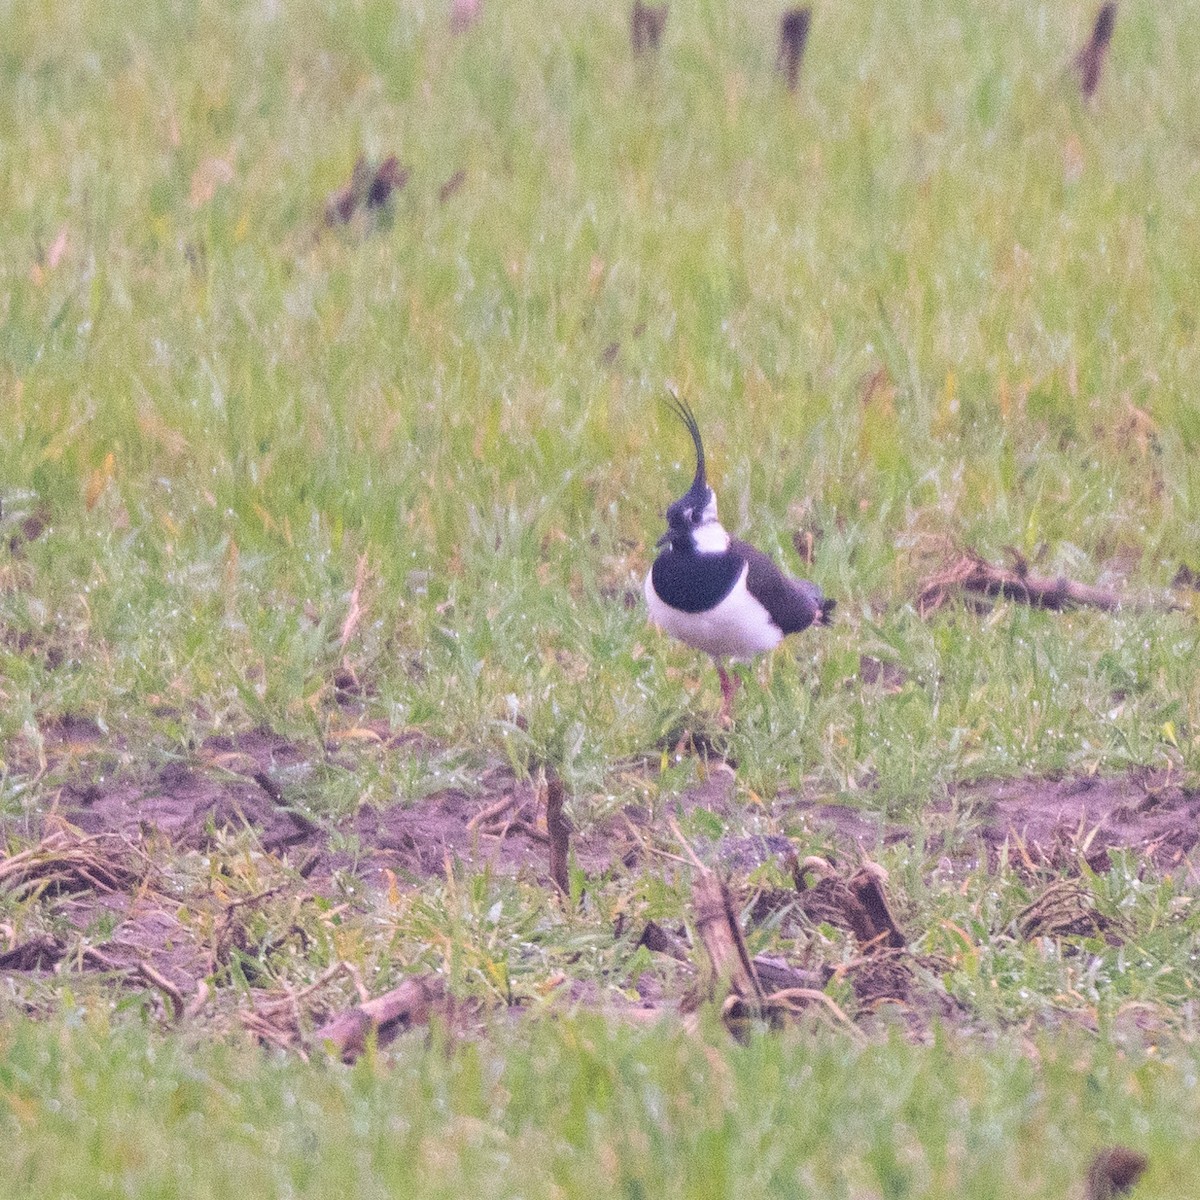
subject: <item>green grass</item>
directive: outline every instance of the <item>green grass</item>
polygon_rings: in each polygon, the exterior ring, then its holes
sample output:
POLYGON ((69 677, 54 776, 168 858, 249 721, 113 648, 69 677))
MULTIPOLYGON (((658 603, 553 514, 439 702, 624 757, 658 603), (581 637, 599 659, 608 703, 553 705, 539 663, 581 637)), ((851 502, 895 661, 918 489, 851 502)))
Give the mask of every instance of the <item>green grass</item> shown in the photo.
POLYGON ((1007 544, 1086 581, 1114 571, 1136 596, 1160 594, 1197 545, 1194 254, 1184 238, 1200 193, 1186 13, 1125 12, 1097 110, 1083 109, 1063 68, 1086 20, 1082 8, 913 6, 867 14, 819 13, 801 95, 786 97, 771 69, 772 18, 712 5, 679 7, 654 68, 629 63, 622 11, 586 3, 546 20, 521 7, 491 10, 469 36, 450 38, 440 9, 366 4, 335 19, 320 9, 208 4, 185 20, 164 3, 121 21, 119 5, 77 7, 75 38, 17 7, 6 12, 1 359, 6 423, 0 474, 11 517, 45 506, 51 529, 4 568, 4 738, 11 743, 57 711, 82 711, 170 744, 191 731, 255 722, 318 732, 357 557, 368 557, 367 616, 350 656, 376 683, 380 713, 455 742, 496 747, 517 712, 544 753, 559 746, 579 787, 598 787, 611 761, 645 749, 685 713, 713 706, 713 681, 695 655, 666 647, 619 598, 641 581, 664 506, 687 480, 686 442, 658 402, 673 378, 700 412, 727 523, 788 559, 797 526, 823 531, 815 575, 842 602, 838 629, 779 656, 766 703, 746 705, 740 753, 759 782, 813 776, 828 788, 869 771, 897 796, 963 775, 1196 757, 1195 628, 1189 617, 956 617, 919 625, 908 608, 933 538, 956 537, 997 558, 1007 544), (321 207, 359 152, 397 151, 413 172, 390 225, 372 237, 319 231, 321 207), (885 648, 920 680, 900 700, 840 689, 866 645, 885 648), (444 205, 437 190, 459 168, 466 182, 444 205), (63 231, 67 245, 56 266, 36 265, 63 231), (178 716, 155 721, 148 697, 178 716))
MULTIPOLYGON (((1165 767, 1190 780, 1200 767, 1200 643, 1193 595, 1175 592, 1187 611, 1158 611, 1180 564, 1200 569, 1200 430, 1196 220, 1200 212, 1200 5, 1123 5, 1096 105, 1081 105, 1066 67, 1092 19, 1092 5, 949 1, 818 7, 799 94, 787 96, 774 72, 775 10, 709 0, 673 0, 663 50, 651 64, 630 62, 624 5, 487 2, 478 27, 452 38, 444 4, 0 2, 0 810, 7 832, 33 829, 70 769, 45 758, 45 737, 64 713, 94 718, 104 734, 101 775, 191 755, 205 736, 264 724, 295 738, 313 758, 291 791, 318 820, 470 784, 485 760, 558 765, 579 826, 636 796, 664 811, 697 780, 695 764, 660 758, 683 726, 710 730, 719 695, 710 665, 647 628, 639 593, 666 506, 691 480, 686 437, 660 403, 673 380, 700 415, 724 522, 799 570, 791 535, 817 533, 814 577, 840 601, 834 628, 798 638, 753 672, 727 745, 737 768, 735 832, 793 832, 769 802, 795 788, 915 823, 917 843, 883 853, 923 951, 948 958, 943 982, 996 1041, 991 1048, 755 1038, 746 1048, 569 1021, 495 1036, 444 1055, 407 1043, 390 1069, 325 1070, 140 1030, 149 1002, 65 975, 14 993, 46 1023, 0 1022, 11 1169, 28 1195, 204 1195, 251 1181, 264 1195, 445 1194, 496 1180, 499 1194, 682 1195, 762 1195, 1061 1195, 1098 1139, 1126 1139, 1151 1150, 1147 1195, 1191 1169, 1197 921, 1187 877, 1150 877, 1131 861, 1087 882, 1102 912, 1125 921, 1125 945, 1025 943, 1011 929, 1033 886, 1014 871, 941 874, 921 843, 930 803, 981 777, 1165 767), (914 609, 920 581, 953 542, 999 560, 1011 546, 1046 572, 1114 584, 1137 602, 1114 614, 914 609), (323 229, 322 208, 360 154, 397 153, 412 177, 379 228, 323 229), (333 758, 322 747, 361 720, 420 730, 422 750, 392 754, 349 739, 333 758), (344 658, 367 684, 361 714, 338 707, 331 680, 344 658), (1100 1034, 1090 1040, 1022 1042, 1031 1027, 1077 1017, 1100 1034), (859 681, 860 654, 887 659, 907 674, 895 692, 859 681), (1130 1030, 1144 1010, 1172 1039, 1163 1065, 1130 1030), (361 560, 363 618, 347 647, 339 642, 361 560)), ((649 962, 613 932, 615 920, 686 915, 688 872, 666 867, 592 881, 583 907, 566 914, 529 881, 451 873, 398 903, 356 893, 345 916, 267 908, 246 952, 269 982, 296 986, 343 958, 381 987, 413 968, 444 969, 459 995, 536 1003, 560 972, 626 997, 649 962), (305 954, 261 949, 297 919, 310 937, 305 954)), ((249 895, 281 871, 236 838, 210 861, 180 859, 180 896, 209 870, 249 895)), ((19 934, 62 920, 54 898, 1 898, 0 915, 19 934)), ((685 827, 700 842, 717 817, 685 827)))
POLYGON ((754 1037, 743 1046, 656 1029, 611 1028, 592 1019, 507 1033, 504 1048, 482 1042, 430 1052, 412 1041, 401 1046, 386 1067, 367 1058, 352 1070, 322 1069, 229 1046, 165 1045, 141 1031, 89 1017, 53 1030, 21 1022, 3 1037, 4 1151, 5 1172, 22 1195, 216 1197, 240 1189, 262 1196, 457 1196, 479 1188, 499 1197, 1010 1196, 1057 1197, 1075 1192, 1096 1146, 1118 1142, 1141 1146, 1153 1163, 1139 1194, 1164 1196, 1196 1170, 1197 1064, 1193 1048, 1167 1063, 1138 1051, 1043 1039, 1023 1052, 943 1039, 921 1049, 896 1039, 865 1048, 824 1036, 754 1037))

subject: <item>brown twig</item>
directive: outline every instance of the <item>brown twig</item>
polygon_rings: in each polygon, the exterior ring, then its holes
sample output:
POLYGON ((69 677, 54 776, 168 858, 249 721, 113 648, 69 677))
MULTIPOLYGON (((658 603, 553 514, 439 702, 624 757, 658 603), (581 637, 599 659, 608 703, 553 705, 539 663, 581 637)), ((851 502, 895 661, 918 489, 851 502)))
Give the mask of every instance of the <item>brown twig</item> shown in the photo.
POLYGON ((752 961, 756 975, 764 989, 772 993, 796 989, 812 989, 821 990, 834 974, 832 968, 825 967, 819 971, 795 967, 780 958, 764 955, 757 955, 752 961))
POLYGON ((1098 12, 1090 38, 1076 57, 1075 67, 1080 79, 1080 88, 1084 98, 1090 100, 1097 90, 1110 46, 1115 23, 1117 5, 1114 1, 1102 4, 1098 12))
POLYGON ((184 1009, 183 1016, 186 1020, 194 1019, 204 1010, 211 992, 208 984, 204 979, 197 982, 195 993, 184 1009))
POLYGON ((546 819, 549 842, 549 870, 551 878, 563 896, 570 896, 569 866, 568 866, 571 825, 564 812, 565 793, 562 781, 557 771, 547 765, 545 769, 546 819))
POLYGON ((834 1018, 835 1022, 848 1030, 860 1041, 865 1041, 865 1036, 837 1003, 822 991, 818 989, 803 987, 794 987, 776 991, 765 997, 763 1004, 765 1013, 770 1016, 777 1016, 805 1011, 810 1005, 818 1005, 834 1018))
MULTIPOLYGON (((498 818, 506 813, 518 803, 518 795, 514 792, 510 792, 494 803, 476 813, 467 823, 467 829, 473 831, 483 826, 492 824, 498 818)), ((524 803, 524 799, 519 802, 524 803)))
POLYGON ((0 886, 15 891, 40 890, 55 887, 62 891, 78 891, 86 888, 109 893, 125 892, 144 884, 154 868, 149 859, 130 841, 115 834, 84 835, 65 821, 45 833, 40 843, 0 860, 0 886), (139 861, 146 869, 141 874, 127 863, 131 859, 139 861))
MULTIPOLYGON (((1055 611, 1076 607, 1093 607, 1105 611, 1113 611, 1122 606, 1122 598, 1113 591, 1076 582, 1063 576, 1051 578, 1031 573, 1026 558, 1010 548, 1013 568, 1005 568, 989 563, 973 550, 965 549, 943 568, 925 580, 917 598, 917 609, 923 617, 940 608, 958 590, 994 597, 999 597, 1055 611)), ((1178 605, 1163 606, 1175 611, 1178 605)))
POLYGON ((326 1046, 347 1062, 353 1061, 364 1049, 372 1035, 380 1046, 386 1044, 403 1031, 416 1025, 427 1023, 432 1013, 445 1002, 444 984, 437 976, 426 975, 407 980, 398 987, 380 996, 335 1014, 314 1036, 315 1042, 326 1046))
POLYGON ((178 1021, 185 1012, 186 1006, 182 992, 176 985, 147 961, 143 960, 137 963, 135 970, 145 981, 165 995, 170 1000, 172 1009, 171 1018, 173 1022, 178 1021))
POLYGON ((697 936, 708 963, 709 971, 708 985, 711 996, 716 999, 721 991, 729 991, 747 1006, 750 1015, 755 1016, 762 1012, 763 992, 746 947, 728 888, 711 870, 702 869, 697 872, 693 885, 693 898, 697 936))

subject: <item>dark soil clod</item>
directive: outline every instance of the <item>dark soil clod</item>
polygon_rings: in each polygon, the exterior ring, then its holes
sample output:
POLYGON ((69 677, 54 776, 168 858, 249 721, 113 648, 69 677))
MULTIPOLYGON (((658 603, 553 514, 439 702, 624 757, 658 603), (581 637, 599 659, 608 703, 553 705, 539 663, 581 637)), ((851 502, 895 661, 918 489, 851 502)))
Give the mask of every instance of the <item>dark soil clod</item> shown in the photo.
POLYGON ((630 41, 634 55, 639 56, 658 50, 662 38, 670 6, 665 3, 657 5, 645 5, 639 0, 635 0, 630 16, 630 41))
POLYGON ((1114 1146, 1099 1151, 1092 1160, 1086 1181, 1085 1200, 1111 1200, 1115 1197, 1128 1194, 1148 1166, 1148 1159, 1140 1153, 1120 1146, 1114 1146))
POLYGON ((65 952, 65 945, 50 934, 39 934, 19 944, 0 955, 0 972, 27 972, 52 969, 61 960, 65 952))
POLYGON ((389 155, 382 163, 373 164, 361 153, 356 161, 349 180, 346 185, 331 195, 325 204, 325 224, 331 227, 349 224, 360 211, 370 213, 385 209, 394 194, 403 189, 409 179, 410 171, 401 165, 396 154, 389 155))
POLYGON ((785 12, 780 20, 777 66, 785 79, 788 90, 794 92, 798 86, 801 67, 811 26, 811 7, 804 6, 791 9, 785 12))

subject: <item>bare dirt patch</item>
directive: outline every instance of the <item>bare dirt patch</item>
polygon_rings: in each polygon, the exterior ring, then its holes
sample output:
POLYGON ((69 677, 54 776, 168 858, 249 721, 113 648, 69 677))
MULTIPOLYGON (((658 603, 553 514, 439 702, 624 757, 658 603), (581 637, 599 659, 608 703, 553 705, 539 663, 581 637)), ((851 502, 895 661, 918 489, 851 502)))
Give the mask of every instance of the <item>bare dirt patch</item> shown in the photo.
MULTIPOLYGON (((456 786, 413 803, 369 806, 338 819, 313 815, 291 802, 284 782, 326 753, 352 771, 355 763, 345 746, 305 747, 264 729, 208 740, 188 758, 104 777, 95 763, 111 761, 111 748, 99 727, 66 718, 45 734, 45 751, 66 779, 41 824, 10 824, 0 865, 0 886, 21 895, 54 897, 54 925, 0 929, 0 971, 95 970, 161 995, 164 1012, 178 1016, 206 993, 207 981, 251 973, 264 936, 274 946, 305 936, 294 916, 317 897, 345 899, 348 878, 371 889, 416 887, 460 868, 518 875, 549 890, 564 890, 561 865, 552 877, 545 777, 523 780, 498 763, 480 769, 474 790, 456 786), (266 890, 247 896, 201 874, 182 882, 169 866, 183 856, 228 849, 231 839, 275 866, 266 890)), ((1084 862, 1103 871, 1117 850, 1131 850, 1150 869, 1191 872, 1200 830, 1200 794, 1164 773, 1141 770, 1117 776, 989 781, 960 786, 951 799, 957 822, 972 831, 955 842, 955 853, 995 867, 1003 853, 1010 864, 1035 874, 1073 876, 1084 862)), ((654 806, 632 805, 570 832, 571 862, 591 880, 679 858, 679 821, 730 833, 696 838, 685 852, 736 883, 771 861, 801 877, 806 855, 823 854, 844 873, 913 829, 862 809, 794 795, 780 796, 771 807, 794 835, 737 833, 741 808, 732 771, 718 764, 707 769, 693 789, 654 806)), ((821 909, 822 891, 846 884, 832 879, 800 884, 781 901, 809 920, 849 929, 869 952, 843 969, 864 1011, 885 1002, 947 1015, 947 999, 929 981, 937 975, 908 953, 895 922, 860 930, 845 912, 821 909)), ((1064 906, 1070 888, 1032 905, 1021 917, 1026 935, 1120 937, 1086 905, 1064 906)), ((372 730, 382 754, 431 752, 417 735, 372 730)), ((686 952, 680 930, 669 953, 686 952)))
POLYGON ((955 800, 978 824, 978 834, 992 860, 1007 842, 1011 859, 1033 867, 1060 868, 1078 862, 1081 855, 1094 870, 1108 870, 1112 851, 1129 850, 1161 870, 1194 869, 1193 853, 1200 838, 1200 792, 1173 779, 1165 772, 1139 770, 1116 776, 1070 776, 1056 780, 1029 778, 972 784, 959 789, 955 800))

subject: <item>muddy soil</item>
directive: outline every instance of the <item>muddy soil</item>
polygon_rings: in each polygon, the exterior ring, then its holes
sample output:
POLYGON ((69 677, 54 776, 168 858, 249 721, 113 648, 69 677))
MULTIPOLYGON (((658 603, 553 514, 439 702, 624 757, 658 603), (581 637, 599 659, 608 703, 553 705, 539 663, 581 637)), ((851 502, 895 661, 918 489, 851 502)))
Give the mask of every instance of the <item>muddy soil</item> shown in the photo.
POLYGON ((960 811, 967 813, 993 864, 1002 846, 1008 845, 1009 860, 1056 869, 1067 867, 1082 854, 1094 870, 1108 870, 1112 851, 1127 850, 1161 870, 1195 869, 1193 852, 1200 838, 1200 791, 1182 785, 1166 773, 1140 770, 1117 776, 1076 776, 1054 780, 1029 778, 981 783, 959 789, 956 797, 960 811))
MULTIPOLYGON (((9 848, 0 861, 0 886, 37 887, 62 897, 57 917, 86 937, 67 940, 62 930, 0 940, 0 971, 46 971, 74 954, 78 968, 136 976, 182 1004, 243 933, 213 896, 187 896, 191 921, 179 920, 180 901, 159 876, 168 851, 207 851, 237 837, 281 863, 297 903, 305 896, 344 894, 346 878, 373 887, 416 887, 458 864, 519 875, 550 888, 548 847, 537 785, 495 765, 482 773, 477 792, 451 788, 412 804, 366 807, 339 821, 317 820, 291 804, 279 780, 311 758, 311 751, 264 729, 209 740, 187 761, 106 777, 95 769, 105 752, 102 732, 87 722, 65 720, 49 732, 44 748, 67 778, 39 826, 3 829, 9 848), (58 850, 18 872, 13 858, 47 837, 58 850), (223 920, 229 925, 224 944, 211 930, 223 920), (206 938, 195 914, 209 913, 206 938)), ((1161 773, 1140 771, 1118 776, 1003 780, 962 786, 942 805, 930 807, 924 830, 926 847, 937 854, 939 818, 956 829, 945 853, 965 865, 1006 860, 1031 872, 1077 872, 1081 859, 1102 870, 1115 850, 1130 850, 1150 868, 1194 873, 1200 830, 1200 795, 1161 773)), ((693 789, 660 813, 634 805, 575 831, 570 845, 576 864, 589 876, 653 868, 656 850, 677 850, 669 825, 701 809, 719 819, 735 815, 734 772, 718 765, 693 789)), ((914 831, 853 807, 785 795, 774 801, 773 812, 812 837, 800 854, 818 852, 850 862, 914 831)), ((736 879, 768 860, 785 860, 798 846, 783 836, 729 836, 695 848, 702 857, 736 879)), ((409 754, 427 749, 414 736, 379 732, 386 753, 409 754)))

